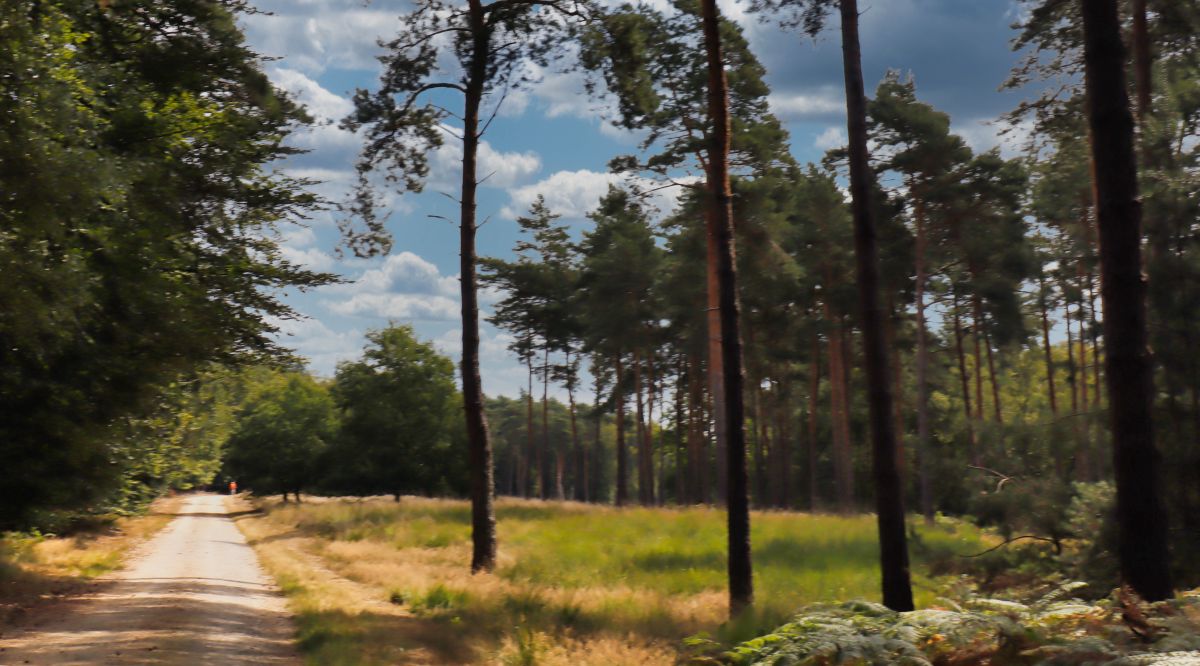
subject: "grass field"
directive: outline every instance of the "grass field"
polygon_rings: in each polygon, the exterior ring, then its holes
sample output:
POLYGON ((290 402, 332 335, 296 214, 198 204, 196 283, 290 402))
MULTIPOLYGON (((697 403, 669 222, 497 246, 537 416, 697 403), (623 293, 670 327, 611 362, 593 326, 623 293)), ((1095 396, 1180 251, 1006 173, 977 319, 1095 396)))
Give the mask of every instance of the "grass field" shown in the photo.
MULTIPOLYGON (((301 644, 313 664, 438 663, 570 664, 675 663, 685 637, 706 632, 725 642, 743 639, 772 628, 809 602, 878 597, 877 549, 874 518, 756 511, 752 519, 757 610, 736 626, 726 625, 724 513, 713 509, 619 509, 572 503, 501 499, 497 505, 500 561, 494 576, 469 575, 469 506, 464 502, 406 497, 400 504, 387 500, 313 499, 302 504, 262 501, 263 514, 243 516, 238 522, 287 593, 300 621, 301 644)), ((931 570, 948 571, 960 555, 983 549, 985 537, 972 527, 948 523, 918 528, 913 547, 917 604, 929 605, 950 578, 931 578, 931 570)))
POLYGON ((90 527, 66 536, 14 533, 0 534, 0 626, 12 620, 26 608, 42 599, 71 592, 90 580, 119 568, 131 549, 159 531, 171 521, 178 506, 178 498, 168 497, 156 501, 145 514, 129 517, 101 518, 90 527))

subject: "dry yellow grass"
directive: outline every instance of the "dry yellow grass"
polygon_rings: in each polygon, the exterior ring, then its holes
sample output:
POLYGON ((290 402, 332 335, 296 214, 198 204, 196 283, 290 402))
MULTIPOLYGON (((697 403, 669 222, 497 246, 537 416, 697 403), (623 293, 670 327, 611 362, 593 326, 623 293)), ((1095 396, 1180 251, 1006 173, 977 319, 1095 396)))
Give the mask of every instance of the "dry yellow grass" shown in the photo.
MULTIPOLYGON (((803 601, 872 595, 877 585, 873 519, 774 513, 756 514, 761 547, 759 613, 737 627, 725 627, 727 597, 723 585, 723 513, 707 509, 617 509, 580 504, 503 499, 498 502, 500 557, 495 575, 471 575, 464 564, 469 560, 467 505, 463 502, 406 497, 399 505, 387 499, 358 500, 309 498, 301 505, 262 500, 263 513, 241 515, 237 522, 288 595, 298 620, 301 646, 313 664, 673 664, 678 660, 684 636, 711 631, 726 640, 749 637, 774 627, 803 601)), ((977 544, 978 532, 926 532, 926 539, 960 544, 966 553, 977 544)))
POLYGON ((154 502, 146 513, 138 516, 118 518, 104 527, 64 537, 11 534, 0 535, 0 624, 7 623, 36 603, 75 592, 89 581, 119 568, 133 549, 165 527, 175 516, 181 501, 176 497, 165 497, 154 502))

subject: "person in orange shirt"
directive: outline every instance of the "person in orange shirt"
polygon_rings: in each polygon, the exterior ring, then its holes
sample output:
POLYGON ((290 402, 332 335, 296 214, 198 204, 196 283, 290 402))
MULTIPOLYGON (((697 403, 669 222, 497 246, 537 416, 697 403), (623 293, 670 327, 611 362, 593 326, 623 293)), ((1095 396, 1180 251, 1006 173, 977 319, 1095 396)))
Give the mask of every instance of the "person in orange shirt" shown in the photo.
POLYGON ((237 482, 232 479, 229 483, 229 495, 233 495, 237 494, 237 482))

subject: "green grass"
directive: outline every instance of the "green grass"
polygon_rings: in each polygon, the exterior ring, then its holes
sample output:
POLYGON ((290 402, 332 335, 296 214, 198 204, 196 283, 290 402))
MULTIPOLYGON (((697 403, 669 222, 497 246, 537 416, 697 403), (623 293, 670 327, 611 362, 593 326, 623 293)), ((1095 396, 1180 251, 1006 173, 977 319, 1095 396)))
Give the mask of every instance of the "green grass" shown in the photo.
MULTIPOLYGON (((505 579, 538 587, 581 588, 625 586, 676 595, 691 595, 725 588, 725 513, 712 508, 631 508, 619 510, 578 504, 500 500, 497 509, 499 546, 508 556, 496 574, 505 579)), ((758 607, 775 615, 785 615, 803 604, 858 598, 873 599, 878 596, 879 576, 876 528, 873 516, 844 516, 782 512, 754 512, 752 519, 752 540, 758 607)), ((469 509, 465 502, 406 501, 402 502, 328 502, 289 509, 289 517, 301 530, 332 540, 385 542, 398 549, 458 547, 469 542, 469 509)), ((931 528, 914 519, 913 559, 915 592, 918 605, 925 606, 936 600, 941 581, 931 573, 952 569, 957 556, 985 549, 980 530, 956 521, 942 521, 931 528)))

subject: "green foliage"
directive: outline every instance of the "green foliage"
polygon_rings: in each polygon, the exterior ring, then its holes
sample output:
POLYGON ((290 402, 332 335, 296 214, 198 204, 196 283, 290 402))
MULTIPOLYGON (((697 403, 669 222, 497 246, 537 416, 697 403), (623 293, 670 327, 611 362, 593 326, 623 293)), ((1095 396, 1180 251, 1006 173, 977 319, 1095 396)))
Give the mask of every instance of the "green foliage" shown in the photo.
POLYGON ((118 445, 122 420, 154 417, 154 396, 171 383, 210 362, 258 357, 278 351, 270 339, 270 318, 290 316, 276 295, 285 287, 306 287, 328 282, 331 277, 302 270, 281 258, 272 233, 281 220, 302 215, 317 204, 301 183, 264 167, 291 152, 280 140, 307 118, 300 109, 271 87, 236 25, 237 2, 120 2, 102 7, 80 0, 51 0, 37 3, 5 3, 0 10, 0 43, 6 56, 0 63, 0 190, 0 266, 0 391, 6 407, 0 421, 0 465, 8 476, 0 491, 0 527, 27 524, 36 508, 63 509, 88 505, 120 485, 125 453, 118 445))
POLYGON ((454 365, 430 343, 419 341, 410 326, 394 326, 367 334, 368 343, 361 361, 341 363, 330 391, 340 413, 338 432, 324 458, 322 488, 348 494, 438 494, 463 492, 466 486, 465 435, 462 428, 462 403, 454 384, 454 365))
POLYGON ((320 457, 334 437, 336 425, 335 406, 327 388, 305 373, 289 372, 269 377, 261 388, 240 410, 236 428, 228 441, 227 473, 238 480, 240 486, 259 494, 294 493, 313 487, 321 471, 319 467, 320 457))

